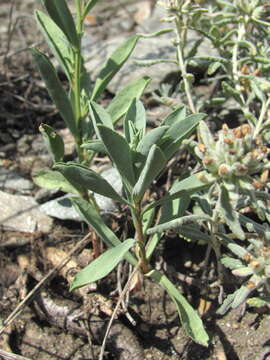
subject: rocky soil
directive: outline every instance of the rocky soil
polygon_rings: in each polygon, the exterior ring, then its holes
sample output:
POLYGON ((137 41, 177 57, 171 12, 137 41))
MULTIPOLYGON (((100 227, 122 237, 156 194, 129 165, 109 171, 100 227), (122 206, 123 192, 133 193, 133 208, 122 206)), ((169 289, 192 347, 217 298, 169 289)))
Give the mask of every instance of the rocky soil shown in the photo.
MULTIPOLYGON (((124 262, 108 278, 72 294, 68 290, 70 281, 76 272, 92 260, 91 239, 85 240, 84 246, 71 256, 71 261, 44 282, 44 277, 67 256, 87 233, 87 228, 72 208, 68 197, 60 191, 50 191, 39 188, 33 179, 37 171, 51 167, 52 161, 38 131, 40 123, 52 124, 65 138, 67 160, 74 158, 74 146, 72 138, 50 100, 27 50, 29 46, 36 45, 45 48, 33 18, 34 0, 1 1, 0 8, 0 208, 0 321, 4 321, 22 300, 42 280, 44 284, 0 337, 0 360, 2 351, 20 355, 29 359, 90 360, 98 359, 100 348, 107 325, 118 298, 119 286, 123 286, 131 269, 124 262)), ((205 359, 230 360, 257 360, 270 359, 269 310, 265 309, 259 313, 248 309, 237 309, 222 317, 216 315, 218 293, 216 288, 207 288, 201 279, 206 247, 191 244, 176 236, 169 235, 162 238, 153 261, 155 266, 167 273, 202 316, 212 342, 208 349, 194 343, 183 333, 175 308, 163 290, 149 280, 145 280, 141 288, 130 292, 127 308, 118 314, 107 342, 105 359, 201 360, 205 359)), ((129 35, 135 32, 154 32, 167 25, 159 21, 164 14, 154 0, 108 2, 103 0, 88 20, 84 45, 86 64, 94 80, 98 69, 109 53, 129 35)), ((147 59, 168 58, 174 57, 174 49, 171 40, 174 36, 170 33, 159 39, 154 38, 141 41, 132 57, 106 91, 102 101, 106 104, 123 85, 132 78, 146 74, 154 79, 143 98, 149 121, 157 123, 166 116, 168 109, 155 101, 155 92, 166 86, 174 87, 180 76, 175 65, 161 64, 148 68, 138 66, 136 62, 147 59)), ((108 223, 114 231, 120 234, 127 230, 127 214, 106 198, 98 197, 97 200, 108 223)), ((104 159, 96 159, 95 165, 117 190, 122 190, 116 173, 104 159)), ((186 166, 189 159, 184 152, 176 165, 177 171, 186 166)), ((215 280, 215 260, 211 259, 209 270, 209 284, 215 280)), ((197 91, 211 97, 211 89, 197 82, 197 91)), ((205 43, 200 50, 209 52, 209 44, 205 43)), ((180 95, 175 93, 176 101, 180 101, 180 95)), ((231 283, 225 291, 236 285, 231 283)), ((194 33, 191 43, 197 39, 194 33)), ((160 186, 171 180, 165 179, 160 186)))

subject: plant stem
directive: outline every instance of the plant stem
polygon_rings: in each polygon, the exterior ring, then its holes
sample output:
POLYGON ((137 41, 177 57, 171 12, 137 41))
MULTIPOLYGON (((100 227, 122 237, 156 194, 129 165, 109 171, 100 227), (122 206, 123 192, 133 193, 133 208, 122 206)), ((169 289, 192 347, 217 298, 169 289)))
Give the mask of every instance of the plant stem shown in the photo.
POLYGON ((143 233, 143 228, 141 218, 141 209, 140 205, 135 206, 135 211, 131 209, 132 213, 133 221, 136 232, 135 237, 137 243, 136 246, 136 253, 139 261, 139 265, 143 273, 148 273, 151 269, 146 256, 145 245, 145 241, 143 233))
POLYGON ((270 103, 270 96, 266 101, 262 103, 262 106, 259 118, 254 131, 253 138, 254 140, 256 137, 259 133, 262 127, 265 115, 269 107, 270 103))
POLYGON ((241 88, 239 81, 239 77, 238 64, 238 59, 239 43, 242 39, 245 34, 246 30, 244 24, 239 22, 238 27, 238 34, 237 39, 233 48, 232 61, 232 77, 234 81, 236 89, 237 90, 239 91, 241 100, 243 104, 242 110, 243 112, 247 112, 248 111, 244 97, 242 93, 241 88))
MULTIPOLYGON (((81 43, 82 25, 83 27, 82 21, 82 17, 81 13, 82 11, 81 0, 76 0, 76 6, 77 20, 76 24, 77 32, 79 39, 79 43, 78 48, 74 49, 74 73, 73 88, 74 94, 75 110, 75 114, 77 127, 79 130, 79 126, 81 119, 82 114, 80 97, 81 93, 81 65, 82 61, 81 52, 81 43)), ((83 152, 80 147, 82 140, 81 134, 79 134, 76 140, 76 149, 81 163, 83 160, 83 152)))
POLYGON ((175 20, 177 39, 177 53, 179 69, 180 69, 183 79, 184 83, 185 91, 190 109, 192 113, 196 113, 196 109, 193 101, 191 92, 190 83, 188 79, 185 60, 184 59, 183 48, 184 50, 184 44, 186 40, 187 27, 186 26, 181 20, 181 16, 183 16, 181 13, 181 6, 179 6, 179 13, 176 15, 175 20))

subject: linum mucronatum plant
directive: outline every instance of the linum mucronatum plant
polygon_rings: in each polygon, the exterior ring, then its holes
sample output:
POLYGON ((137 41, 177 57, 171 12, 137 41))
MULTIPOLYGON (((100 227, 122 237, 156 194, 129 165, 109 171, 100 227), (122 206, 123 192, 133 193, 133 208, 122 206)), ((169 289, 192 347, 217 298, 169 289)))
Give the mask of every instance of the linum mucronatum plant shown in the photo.
MULTIPOLYGON (((175 155, 183 141, 190 136, 205 115, 204 113, 191 114, 183 107, 179 107, 166 117, 158 127, 147 131, 146 113, 143 104, 138 100, 150 79, 144 78, 135 80, 118 93, 106 109, 96 102, 104 89, 115 74, 119 70, 134 48, 139 38, 160 35, 168 30, 150 35, 134 35, 115 51, 107 61, 93 86, 85 69, 81 49, 81 42, 84 18, 97 2, 97 0, 88 1, 76 0, 76 23, 65 0, 43 0, 48 16, 40 11, 36 11, 36 19, 54 55, 65 73, 69 83, 68 93, 63 87, 49 58, 37 49, 33 49, 33 55, 52 99, 75 139, 78 158, 76 162, 64 162, 64 143, 60 136, 49 126, 43 125, 41 129, 54 161, 53 170, 40 172, 35 179, 36 183, 48 188, 57 188, 77 195, 70 197, 75 209, 109 248, 75 276, 71 289, 75 289, 106 276, 124 258, 144 275, 150 277, 164 288, 175 303, 183 327, 189 336, 202 345, 207 346, 208 338, 200 318, 188 302, 166 276, 150 266, 150 258, 163 234, 151 234, 149 230, 151 226, 157 223, 158 215, 157 206, 162 208, 161 222, 167 220, 173 215, 169 210, 173 200, 182 196, 189 196, 207 185, 194 175, 176 183, 162 199, 149 203, 145 202, 145 194, 153 182, 166 168, 168 161, 175 155), (93 194, 98 194, 108 197, 129 208, 134 229, 134 237, 121 241, 105 223, 100 214, 93 194), (123 185, 123 195, 119 195, 109 183, 97 172, 90 169, 91 161, 96 152, 109 157, 113 165, 117 169, 123 185), (116 121, 118 127, 122 127, 123 135, 116 130, 116 121)), ((177 207, 179 215, 185 211, 186 205, 177 207)))
POLYGON ((229 103, 234 105, 234 112, 218 132, 213 136, 206 122, 201 122, 198 128, 197 141, 186 141, 198 162, 196 168, 198 178, 208 185, 197 194, 192 194, 189 199, 194 205, 189 210, 189 214, 160 224, 148 230, 148 233, 158 233, 173 229, 188 240, 204 242, 214 250, 218 261, 218 270, 221 280, 224 274, 223 265, 230 269, 236 276, 249 277, 240 288, 226 298, 219 312, 224 313, 230 308, 238 306, 246 301, 255 306, 269 302, 269 223, 270 219, 269 208, 269 184, 268 180, 269 170, 269 125, 270 83, 268 77, 270 65, 269 26, 269 1, 257 1, 235 0, 231 2, 221 0, 203 1, 170 0, 162 3, 168 11, 167 21, 174 22, 176 30, 176 58, 182 77, 182 88, 186 95, 185 100, 191 111, 203 110, 209 112, 208 123, 214 123, 229 103), (214 83, 214 90, 208 98, 197 96, 193 85, 194 75, 188 73, 188 67, 204 67, 206 75, 205 83, 214 83), (215 56, 197 56, 197 50, 206 38, 216 52, 215 56), (200 35, 191 48, 187 46, 190 39, 190 29, 200 35), (246 300, 254 291, 259 291, 260 298, 246 300), (239 259, 228 257, 227 252, 222 253, 224 247, 239 259), (238 122, 238 126, 231 126, 230 122, 238 122), (256 217, 256 221, 248 216, 250 214, 256 217))

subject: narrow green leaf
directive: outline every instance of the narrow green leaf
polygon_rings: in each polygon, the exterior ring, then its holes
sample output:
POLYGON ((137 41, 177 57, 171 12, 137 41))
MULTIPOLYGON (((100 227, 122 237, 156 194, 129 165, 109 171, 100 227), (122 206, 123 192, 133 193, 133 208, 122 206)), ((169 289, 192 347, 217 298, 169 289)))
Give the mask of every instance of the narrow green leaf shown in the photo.
POLYGON ((97 3, 100 0, 89 0, 86 4, 83 10, 83 16, 81 17, 85 18, 92 9, 97 3))
POLYGON ((149 209, 160 205, 168 201, 170 201, 179 197, 185 196, 189 196, 196 192, 204 189, 210 186, 211 185, 210 183, 206 183, 200 180, 200 177, 204 175, 204 171, 201 172, 196 174, 194 174, 186 178, 185 179, 175 183, 174 184, 170 190, 168 195, 165 196, 159 200, 155 201, 146 207, 145 211, 149 210, 149 209))
POLYGON ((132 137, 129 130, 129 125, 130 121, 134 126, 137 134, 140 130, 142 135, 144 135, 146 127, 146 117, 145 110, 143 105, 140 101, 135 98, 134 98, 130 105, 130 106, 126 114, 124 121, 124 129, 125 137, 128 143, 132 143, 132 137))
POLYGON ((244 231, 243 231, 239 221, 237 212, 233 210, 232 205, 231 206, 229 195, 227 189, 223 186, 221 186, 220 199, 219 198, 220 207, 220 211, 222 215, 224 220, 231 230, 239 239, 243 240, 245 239, 245 235, 244 231))
POLYGON ((48 125, 44 124, 41 124, 39 128, 39 129, 43 136, 44 141, 49 151, 52 154, 54 162, 62 161, 63 160, 64 152, 64 143, 62 137, 58 134, 57 134, 53 128, 48 125))
POLYGON ((118 134, 118 133, 107 127, 102 125, 97 125, 99 132, 100 136, 109 155, 117 168, 123 179, 126 185, 129 185, 129 187, 133 187, 135 184, 135 178, 134 174, 131 154, 129 146, 125 138, 118 134))
POLYGON ((207 73, 208 75, 212 75, 223 65, 219 62, 214 62, 210 64, 208 68, 207 73))
MULTIPOLYGON (((234 309, 236 308, 245 302, 247 298, 250 294, 251 293, 256 289, 254 288, 248 288, 247 286, 243 285, 237 290, 237 296, 235 296, 231 305, 231 308, 234 309)), ((251 280, 253 278, 250 278, 250 282, 251 280)))
POLYGON ((36 20, 53 54, 56 58, 70 81, 71 77, 70 67, 72 60, 71 52, 68 46, 68 41, 65 35, 62 31, 47 15, 40 11, 35 11, 36 20))
MULTIPOLYGON (((122 243, 117 237, 114 233, 104 222, 101 216, 91 204, 84 200, 80 198, 71 198, 72 202, 75 208, 79 214, 95 231, 105 243, 109 247, 114 247, 122 243)), ((125 259, 131 263, 129 264, 136 265, 137 261, 135 258, 130 252, 125 255, 125 259)))
POLYGON ((71 185, 61 173, 57 171, 47 170, 42 170, 37 172, 33 178, 34 183, 38 185, 39 187, 44 188, 51 190, 57 190, 69 193, 78 194, 79 192, 78 190, 71 185))
POLYGON ((180 120, 172 124, 164 136, 163 143, 160 144, 161 149, 162 149, 167 159, 171 158, 179 148, 181 144, 184 139, 191 135, 192 131, 195 129, 199 122, 206 115, 201 113, 190 115, 182 120, 180 120))
POLYGON ((206 183, 201 180, 200 179, 204 172, 203 171, 198 173, 190 175, 190 176, 185 178, 185 179, 178 181, 180 182, 175 182, 169 192, 170 195, 180 196, 181 194, 185 193, 190 195, 196 192, 206 188, 210 185, 206 183))
MULTIPOLYGON (((180 199, 176 199, 165 203, 163 207, 162 206, 160 221, 159 223, 162 223, 174 218, 174 217, 178 217, 183 216, 184 213, 190 201, 190 197, 184 197, 180 199)), ((146 251, 146 255, 148 259, 150 259, 155 249, 163 235, 163 233, 154 233, 156 234, 152 235, 147 243, 146 251)), ((151 210, 143 214, 143 216, 149 214, 155 214, 155 210, 153 209, 149 209, 151 210)), ((149 222, 148 226, 144 228, 144 233, 147 233, 148 228, 151 226, 151 222, 149 222)), ((193 226, 194 228, 194 223, 193 226)))
POLYGON ((153 270, 147 275, 150 276, 167 291, 168 294, 172 299, 176 306, 183 328, 187 334, 189 336, 196 342, 204 346, 208 346, 209 338, 204 328, 202 321, 196 311, 192 307, 181 293, 177 289, 174 285, 167 277, 156 270, 153 270))
POLYGON ((90 191, 126 204, 128 202, 120 196, 114 189, 101 175, 86 167, 76 163, 71 162, 67 163, 56 163, 54 166, 55 169, 61 172, 68 181, 75 187, 81 186, 90 191))
POLYGON ((127 84, 123 89, 119 91, 110 103, 107 109, 108 112, 111 116, 113 123, 116 123, 126 112, 134 98, 139 99, 143 92, 150 82, 151 80, 149 77, 145 76, 144 77, 138 78, 127 84))
POLYGON ((147 234, 161 233, 169 230, 173 230, 177 229, 186 224, 192 223, 196 223, 195 224, 199 221, 211 221, 211 217, 210 217, 206 215, 187 215, 189 216, 184 216, 180 218, 169 221, 155 226, 149 229, 148 228, 147 234))
POLYGON ((70 289, 71 291, 103 278, 109 274, 119 263, 122 260, 124 256, 135 243, 135 239, 128 239, 122 243, 108 250, 101 255, 96 259, 94 260, 88 265, 78 273, 76 275, 71 285, 70 289))
POLYGON ((230 250, 236 255, 240 258, 243 259, 247 256, 251 255, 250 254, 245 248, 239 245, 234 243, 231 243, 227 245, 230 250))
POLYGON ((178 122, 183 120, 187 117, 186 112, 186 107, 184 106, 182 106, 173 111, 166 117, 162 123, 162 125, 166 125, 170 126, 178 122))
POLYGON ((260 307, 269 306, 270 302, 270 297, 264 296, 266 297, 256 297, 250 298, 247 300, 247 304, 252 307, 260 307))
POLYGON ((134 49, 138 40, 142 36, 138 35, 133 35, 117 48, 109 58, 106 63, 104 67, 99 74, 92 92, 91 100, 96 100, 103 91, 114 76, 118 72, 122 66, 126 61, 134 49))
POLYGON ((246 277, 252 275, 253 273, 253 269, 250 267, 245 267, 247 266, 236 269, 232 270, 232 274, 236 276, 242 277, 246 277))
POLYGON ((218 314, 223 315, 230 309, 233 302, 235 298, 236 296, 237 298, 237 292, 241 289, 237 289, 233 294, 229 294, 223 302, 221 306, 218 308, 217 313, 218 314))
POLYGON ((188 241, 193 241, 198 243, 199 244, 203 243, 210 244, 212 240, 210 236, 206 233, 202 232, 199 225, 194 223, 192 224, 188 224, 182 225, 179 229, 178 227, 177 233, 183 238, 188 241))
POLYGON ((145 192, 151 183, 164 167, 167 161, 165 157, 160 148, 155 145, 153 145, 150 150, 145 164, 143 169, 134 187, 132 195, 136 201, 141 200, 145 192))
POLYGON ((99 130, 98 129, 97 125, 102 124, 111 129, 113 129, 112 119, 111 118, 109 114, 102 106, 98 104, 93 101, 89 101, 89 110, 92 122, 93 125, 97 136, 100 138, 99 130))
POLYGON ((74 47, 78 49, 79 45, 79 38, 77 34, 76 27, 71 13, 67 5, 66 0, 43 0, 44 5, 47 11, 51 18, 56 24, 63 32, 69 40, 74 47))
POLYGON ((85 142, 80 146, 83 148, 87 150, 88 150, 100 153, 106 154, 106 150, 101 140, 92 140, 85 142))
POLYGON ((32 54, 34 59, 36 63, 50 95, 61 115, 65 122, 67 126, 76 138, 77 130, 76 123, 72 107, 68 97, 60 82, 58 78, 55 70, 48 57, 36 49, 32 48, 32 54))
POLYGON ((136 151, 144 156, 148 156, 146 155, 149 153, 150 149, 154 144, 158 144, 158 143, 161 138, 169 128, 168 126, 160 126, 158 127, 153 129, 146 133, 146 134, 140 141, 137 147, 136 151))
POLYGON ((214 138, 204 120, 199 123, 198 129, 198 133, 200 142, 204 144, 207 149, 207 151, 215 151, 215 148, 216 144, 214 138))
POLYGON ((150 38, 157 37, 164 34, 174 31, 174 29, 170 28, 166 28, 168 29, 162 29, 156 32, 149 34, 140 34, 141 37, 146 38, 150 38))
POLYGON ((232 258, 230 257, 225 257, 220 260, 223 265, 228 268, 232 270, 240 268, 244 265, 243 264, 241 260, 232 258))
POLYGON ((230 85, 227 82, 223 81, 222 80, 221 86, 222 84, 222 88, 225 93, 226 94, 233 97, 240 105, 244 105, 242 100, 240 91, 236 90, 230 85))

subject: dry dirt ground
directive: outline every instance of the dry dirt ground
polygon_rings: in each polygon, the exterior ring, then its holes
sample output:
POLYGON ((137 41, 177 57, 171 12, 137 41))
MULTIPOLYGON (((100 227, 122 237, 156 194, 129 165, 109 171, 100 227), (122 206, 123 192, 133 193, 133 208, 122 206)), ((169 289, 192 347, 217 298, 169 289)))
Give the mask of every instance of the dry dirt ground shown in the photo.
MULTIPOLYGON (((217 317, 214 312, 218 306, 216 289, 206 288, 201 281, 202 265, 206 249, 174 236, 167 236, 162 239, 153 260, 156 266, 165 271, 179 287, 195 308, 202 312, 204 322, 211 339, 209 348, 201 347, 188 339, 181 328, 175 308, 163 290, 149 280, 145 281, 139 290, 135 290, 129 295, 128 313, 122 312, 117 316, 108 341, 105 359, 201 360, 205 359, 230 360, 267 360, 270 356, 269 311, 257 313, 249 309, 237 309, 222 317, 217 317)), ((130 270, 127 264, 122 264, 118 271, 85 292, 72 294, 68 290, 68 283, 75 269, 91 261, 91 247, 88 243, 85 249, 73 257, 71 265, 64 268, 51 280, 46 283, 0 338, 0 349, 21 355, 33 360, 53 359, 58 360, 97 360, 105 328, 118 297, 117 286, 121 280, 125 281, 130 270)), ((33 1, 26 0, 1 1, 0 8, 0 164, 7 169, 15 169, 28 180, 36 170, 48 165, 44 159, 44 149, 34 145, 38 136, 38 128, 41 122, 52 124, 58 129, 64 128, 63 123, 52 105, 44 87, 32 63, 27 48, 31 45, 41 43, 41 38, 36 32, 33 17, 33 1), (30 160, 22 161, 26 154, 30 160)), ((67 221, 54 220, 53 231, 49 234, 35 233, 29 234, 1 230, 0 245, 0 319, 4 320, 18 304, 50 270, 56 262, 62 259, 87 232, 83 224, 67 221)), ((120 10, 116 7, 99 15, 97 25, 93 24, 93 31, 107 38, 111 19, 122 21, 120 10)), ((125 227, 125 214, 115 214, 110 221, 111 226, 120 233, 125 227)), ((209 282, 215 278, 214 258, 209 269, 209 282)), ((32 196, 39 188, 33 187, 32 196)), ((233 283, 227 290, 233 289, 233 283)))

